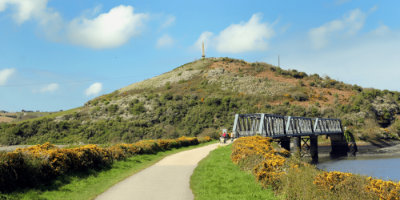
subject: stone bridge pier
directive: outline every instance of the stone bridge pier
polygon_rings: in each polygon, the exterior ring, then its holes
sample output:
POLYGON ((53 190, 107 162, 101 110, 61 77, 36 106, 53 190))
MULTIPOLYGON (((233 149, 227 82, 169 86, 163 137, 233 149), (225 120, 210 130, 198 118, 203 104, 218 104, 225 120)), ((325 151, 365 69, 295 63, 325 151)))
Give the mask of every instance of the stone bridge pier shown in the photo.
MULTIPOLYGON (((289 138, 290 137, 279 138, 278 141, 281 147, 291 152, 293 156, 302 157, 311 157, 311 163, 315 164, 319 162, 318 149, 318 135, 312 135, 310 136, 301 136, 289 138)), ((348 144, 345 138, 341 135, 330 135, 331 145, 330 157, 335 158, 347 156, 347 154, 349 151, 348 144)))
POLYGON ((331 145, 331 149, 330 156, 333 158, 341 157, 346 156, 349 151, 348 143, 345 138, 344 135, 330 135, 331 145))

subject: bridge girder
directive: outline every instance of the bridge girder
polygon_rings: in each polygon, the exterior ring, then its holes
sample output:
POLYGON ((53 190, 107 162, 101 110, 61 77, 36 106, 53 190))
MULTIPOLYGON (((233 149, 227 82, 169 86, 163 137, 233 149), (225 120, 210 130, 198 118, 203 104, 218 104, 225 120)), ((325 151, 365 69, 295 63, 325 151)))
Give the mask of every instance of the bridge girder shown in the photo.
POLYGON ((259 134, 263 136, 275 138, 290 137, 304 136, 317 135, 324 135, 343 134, 342 124, 340 119, 322 118, 309 118, 305 117, 283 116, 271 114, 261 113, 255 114, 236 114, 233 129, 234 137, 250 136, 259 134))

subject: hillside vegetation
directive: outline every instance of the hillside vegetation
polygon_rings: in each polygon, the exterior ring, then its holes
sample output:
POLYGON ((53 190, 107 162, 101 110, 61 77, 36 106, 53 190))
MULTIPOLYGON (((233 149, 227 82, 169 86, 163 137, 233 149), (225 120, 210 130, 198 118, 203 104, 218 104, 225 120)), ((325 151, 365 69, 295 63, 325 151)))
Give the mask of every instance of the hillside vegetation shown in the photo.
POLYGON ((12 122, 17 122, 32 119, 42 117, 48 115, 53 113, 47 112, 41 112, 37 111, 35 112, 31 111, 11 112, 0 111, 0 123, 3 122, 9 123, 12 122))
POLYGON ((342 119, 344 126, 353 130, 357 139, 366 140, 398 139, 400 131, 399 105, 400 101, 400 93, 386 90, 368 89, 355 85, 351 85, 315 74, 311 75, 293 70, 284 70, 278 67, 264 63, 250 63, 240 60, 225 58, 207 58, 188 63, 161 75, 126 87, 109 94, 98 97, 88 102, 82 107, 62 115, 44 117, 32 120, 15 123, 0 123, 0 144, 9 144, 39 143, 49 141, 55 143, 101 143, 134 142, 142 139, 155 138, 175 138, 183 135, 192 136, 215 136, 221 128, 231 129, 235 113, 271 113, 283 115, 317 117, 333 117, 342 119))

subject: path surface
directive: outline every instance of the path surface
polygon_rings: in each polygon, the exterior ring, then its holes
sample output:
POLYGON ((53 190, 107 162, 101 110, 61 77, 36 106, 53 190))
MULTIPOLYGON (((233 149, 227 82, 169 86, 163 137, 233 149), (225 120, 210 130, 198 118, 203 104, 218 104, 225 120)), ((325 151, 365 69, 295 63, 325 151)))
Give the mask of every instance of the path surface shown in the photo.
POLYGON ((218 143, 174 154, 166 157, 154 165, 134 175, 115 185, 96 198, 98 200, 123 200, 127 199, 144 200, 186 200, 195 199, 190 188, 190 178, 199 161, 208 155, 210 151, 214 150, 216 148, 221 144, 218 143))

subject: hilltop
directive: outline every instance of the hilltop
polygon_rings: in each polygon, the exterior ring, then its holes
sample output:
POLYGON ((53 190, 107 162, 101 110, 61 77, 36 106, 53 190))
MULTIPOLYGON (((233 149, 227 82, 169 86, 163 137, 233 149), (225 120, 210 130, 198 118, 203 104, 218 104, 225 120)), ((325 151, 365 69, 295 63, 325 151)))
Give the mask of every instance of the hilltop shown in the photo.
POLYGON ((358 139, 367 140, 398 139, 400 131, 400 121, 399 92, 384 90, 370 89, 348 84, 314 74, 310 75, 296 70, 287 70, 265 63, 251 63, 241 60, 226 58, 207 58, 188 63, 162 75, 133 84, 106 95, 101 96, 88 102, 82 107, 55 115, 51 115, 31 120, 14 123, 1 123, 0 128, 0 144, 10 144, 33 143, 48 141, 56 143, 90 143, 129 142, 151 138, 174 138, 182 135, 197 136, 215 136, 223 128, 231 129, 232 124, 235 113, 271 113, 283 115, 317 117, 333 117, 342 119, 343 125, 352 130, 358 139))

